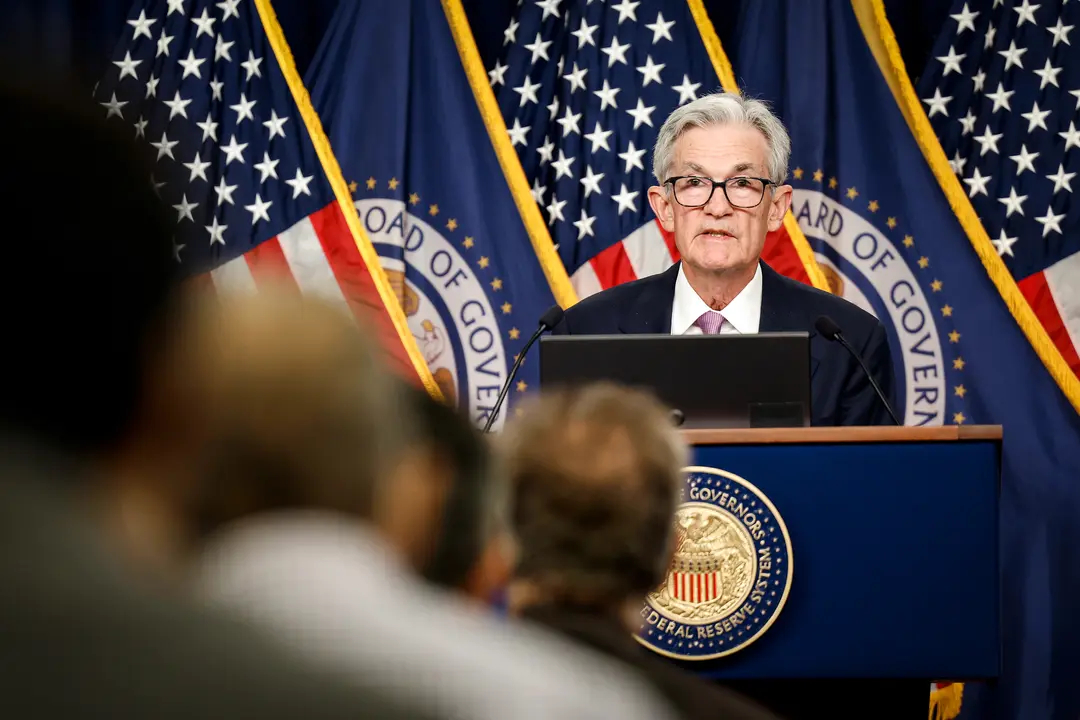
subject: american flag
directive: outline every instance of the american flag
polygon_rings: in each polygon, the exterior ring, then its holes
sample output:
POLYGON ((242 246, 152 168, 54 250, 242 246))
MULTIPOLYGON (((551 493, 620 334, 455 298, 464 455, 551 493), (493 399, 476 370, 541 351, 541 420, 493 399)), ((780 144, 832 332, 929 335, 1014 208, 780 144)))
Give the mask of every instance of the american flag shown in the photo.
MULTIPOLYGON (((654 184, 651 155, 660 127, 671 111, 701 95, 723 89, 697 23, 706 23, 701 0, 622 0, 613 3, 588 0, 525 0, 504 33, 504 51, 488 75, 535 199, 548 223, 553 240, 579 298, 618 284, 662 271, 680 258, 672 237, 657 225, 647 199, 647 188, 654 184)), ((775 269, 805 280, 809 268, 804 269, 784 229, 773 244, 786 256, 773 263, 775 269)))
POLYGON ((971 2, 956 2, 935 46, 934 58, 918 84, 919 95, 926 107, 928 117, 994 246, 1065 361, 1080 376, 1080 204, 1073 193, 1080 190, 1080 38, 1073 34, 1080 21, 1080 3, 1064 0, 971 2))
POLYGON ((251 293, 268 283, 292 285, 299 292, 324 298, 361 318, 378 333, 394 367, 408 377, 430 379, 373 248, 350 224, 351 199, 313 111, 301 112, 308 101, 268 0, 143 0, 134 4, 110 69, 95 89, 95 97, 110 120, 129 124, 135 137, 148 143, 157 158, 152 179, 160 197, 176 211, 175 259, 191 277, 221 292, 251 293))

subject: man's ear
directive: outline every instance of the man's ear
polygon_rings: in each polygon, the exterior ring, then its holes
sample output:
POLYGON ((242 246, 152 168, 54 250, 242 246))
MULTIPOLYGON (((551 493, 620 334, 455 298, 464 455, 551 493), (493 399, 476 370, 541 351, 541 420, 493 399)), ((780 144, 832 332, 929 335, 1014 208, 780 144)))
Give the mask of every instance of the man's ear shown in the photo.
POLYGON ((663 187, 657 186, 653 186, 648 189, 648 194, 649 202, 656 216, 664 230, 668 232, 674 232, 674 211, 673 200, 663 187))
POLYGON ((435 536, 452 482, 446 461, 441 454, 428 448, 416 447, 400 458, 387 480, 381 483, 373 504, 372 517, 373 523, 387 543, 406 559, 413 570, 419 572, 428 565, 434 552, 435 536))
POLYGON ((767 227, 770 232, 776 231, 783 224, 784 218, 792 202, 792 194, 793 188, 789 185, 776 186, 772 194, 772 199, 770 203, 769 210, 768 223, 767 227))
POLYGON ((514 544, 506 533, 500 533, 490 539, 463 582, 461 590, 464 595, 477 603, 485 605, 490 604, 497 594, 504 590, 510 581, 514 567, 514 544))

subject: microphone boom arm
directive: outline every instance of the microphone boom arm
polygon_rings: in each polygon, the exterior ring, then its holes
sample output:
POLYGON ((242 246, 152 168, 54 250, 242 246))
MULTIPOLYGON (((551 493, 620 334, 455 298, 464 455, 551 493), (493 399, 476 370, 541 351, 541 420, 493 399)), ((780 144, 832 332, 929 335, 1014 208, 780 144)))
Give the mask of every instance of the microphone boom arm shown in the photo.
POLYGON ((541 317, 536 330, 519 353, 515 362, 500 392, 483 429, 483 433, 488 433, 498 415, 506 396, 529 349, 544 332, 553 328, 561 322, 565 311, 557 304, 550 307, 541 317))
POLYGON ((527 352, 534 343, 547 328, 542 326, 537 329, 518 355, 517 359, 512 367, 507 380, 499 394, 483 429, 483 433, 488 433, 498 414, 519 368, 523 362, 527 352))
POLYGON ((904 425, 898 418, 891 406, 886 400, 886 397, 859 353, 855 351, 842 334, 838 332, 836 335, 836 339, 856 360, 861 367, 864 373, 890 416, 896 425, 901 426, 904 425))

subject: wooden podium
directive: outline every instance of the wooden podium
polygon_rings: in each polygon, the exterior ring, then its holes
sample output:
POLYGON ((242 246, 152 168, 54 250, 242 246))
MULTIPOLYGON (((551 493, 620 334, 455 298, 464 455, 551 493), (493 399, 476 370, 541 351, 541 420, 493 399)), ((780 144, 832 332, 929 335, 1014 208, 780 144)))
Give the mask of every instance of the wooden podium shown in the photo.
POLYGON ((733 473, 754 486, 772 503, 787 529, 791 551, 791 579, 785 601, 772 623, 751 643, 721 658, 672 661, 707 677, 729 680, 835 679, 857 685, 859 680, 984 680, 998 677, 1000 664, 998 521, 1001 426, 941 427, 829 427, 771 429, 685 430, 683 435, 693 448, 693 465, 733 473))

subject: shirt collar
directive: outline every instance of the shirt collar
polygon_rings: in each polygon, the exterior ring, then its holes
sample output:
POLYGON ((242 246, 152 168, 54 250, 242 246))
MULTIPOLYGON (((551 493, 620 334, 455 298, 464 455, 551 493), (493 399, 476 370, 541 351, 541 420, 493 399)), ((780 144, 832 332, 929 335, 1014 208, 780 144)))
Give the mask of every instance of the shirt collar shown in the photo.
MULTIPOLYGON (((740 334, 759 333, 762 295, 762 269, 759 261, 754 275, 748 284, 721 312, 725 320, 740 334)), ((711 310, 692 287, 685 275, 681 262, 675 286, 672 310, 671 334, 684 334, 703 313, 711 310)))
POLYGON ((700 297, 691 286, 685 275, 684 266, 680 263, 679 269, 675 285, 671 325, 671 334, 679 335, 684 334, 692 327, 700 316, 711 309, 700 297))

